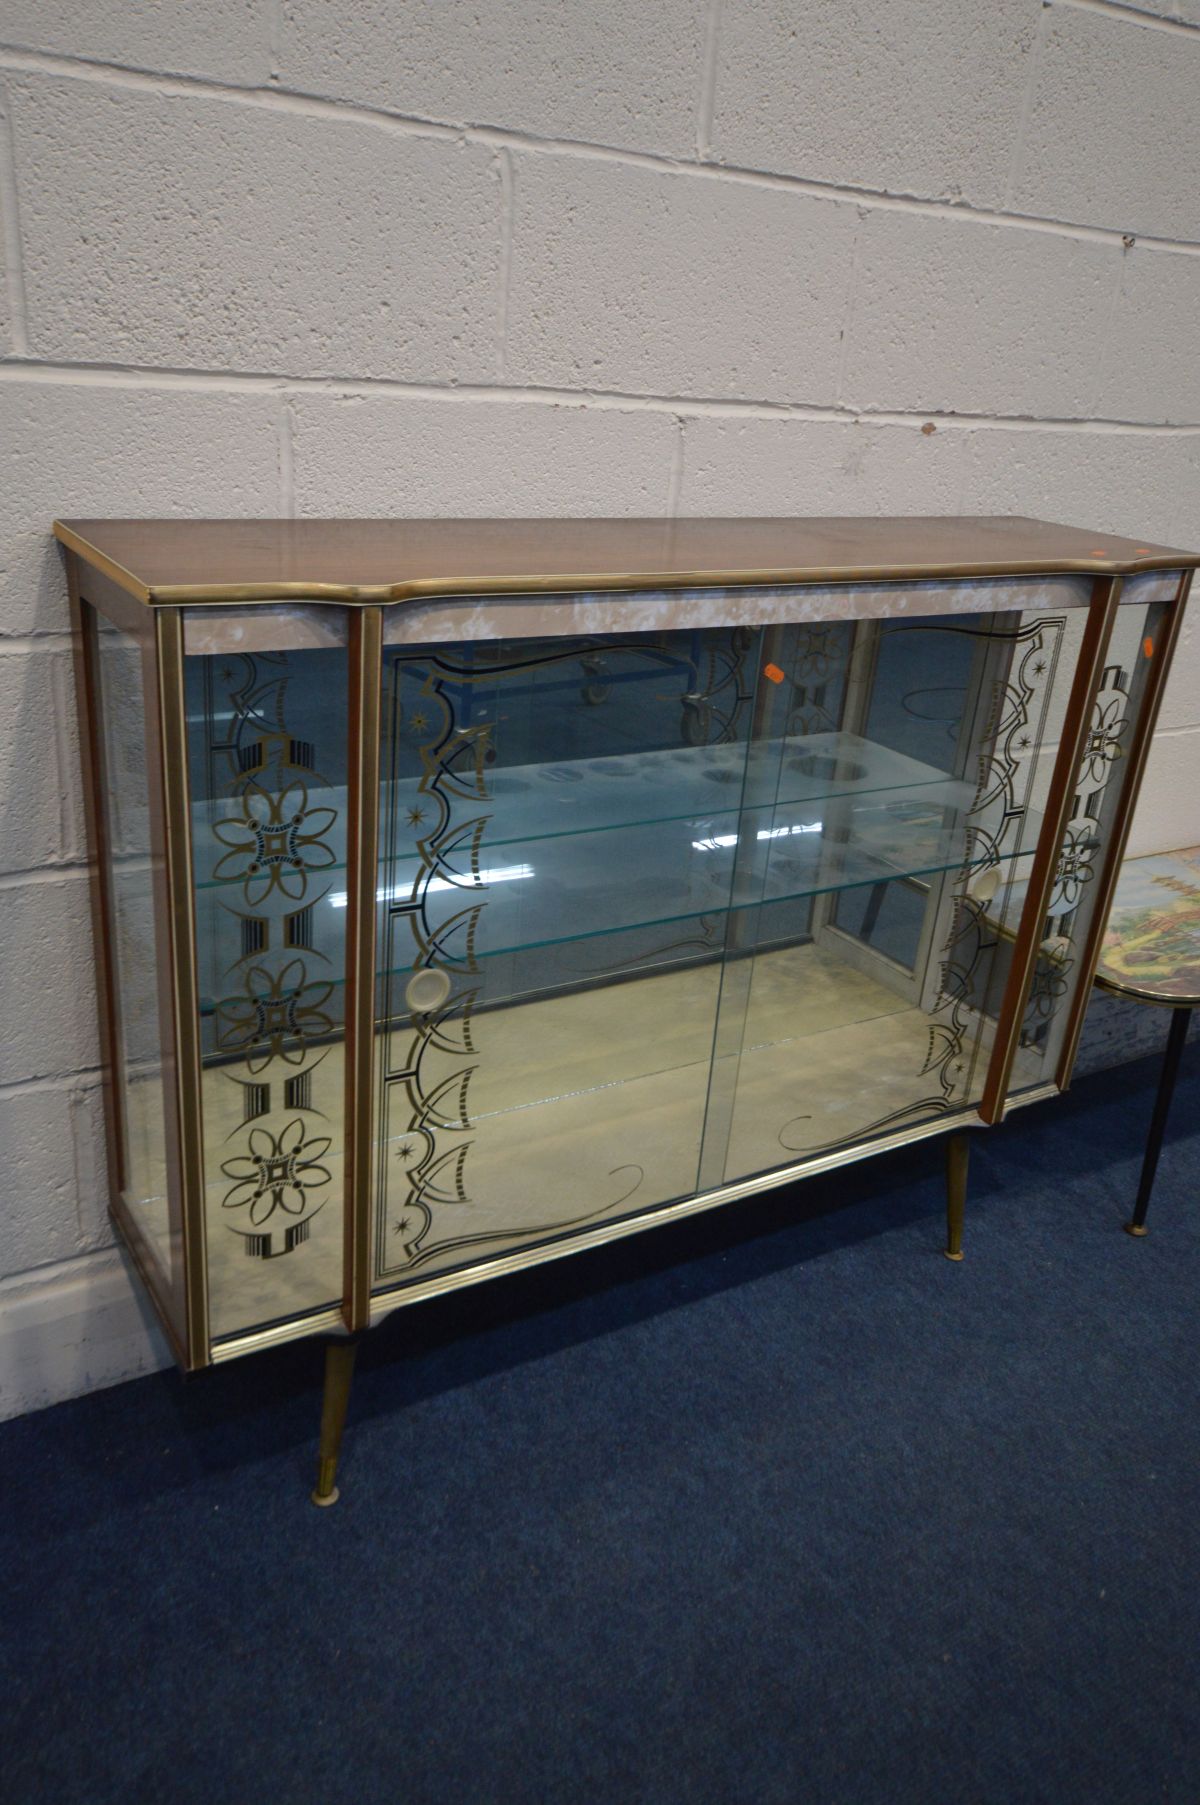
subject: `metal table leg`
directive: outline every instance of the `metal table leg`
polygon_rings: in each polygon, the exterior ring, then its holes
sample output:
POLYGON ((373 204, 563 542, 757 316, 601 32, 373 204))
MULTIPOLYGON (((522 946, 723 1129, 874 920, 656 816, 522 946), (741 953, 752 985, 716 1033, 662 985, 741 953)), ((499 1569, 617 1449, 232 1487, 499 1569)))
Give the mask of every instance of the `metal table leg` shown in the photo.
POLYGON ((1137 1198, 1132 1219, 1123 1226, 1130 1235, 1141 1237, 1147 1233, 1145 1221, 1168 1116, 1192 1013, 1191 1006, 1172 1009, 1171 1022, 1142 1169, 1137 1198))
POLYGON ((962 1244, 968 1171, 970 1141, 968 1132, 960 1131, 949 1136, 946 1143, 947 1235, 945 1257, 959 1263, 963 1258, 962 1244))
POLYGON ((327 1508, 337 1502, 339 1495, 336 1479, 338 1459, 348 1407, 358 1340, 358 1336, 330 1340, 326 1345, 325 1376, 320 1434, 317 1485, 311 1495, 313 1504, 327 1508))

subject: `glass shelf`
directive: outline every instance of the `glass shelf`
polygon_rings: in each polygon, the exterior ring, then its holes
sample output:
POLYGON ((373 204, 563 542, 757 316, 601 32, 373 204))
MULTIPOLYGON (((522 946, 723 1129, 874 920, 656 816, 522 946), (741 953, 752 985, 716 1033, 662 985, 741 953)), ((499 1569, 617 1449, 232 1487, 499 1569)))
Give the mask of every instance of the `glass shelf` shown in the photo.
MULTIPOLYGON (((850 733, 828 732, 789 739, 755 742, 748 748, 740 742, 488 769, 489 796, 478 800, 488 819, 484 843, 494 847, 703 818, 736 817, 745 799, 751 804, 769 788, 777 807, 801 809, 838 799, 946 783, 948 773, 850 733)), ((385 785, 385 800, 398 812, 430 805, 416 778, 385 785)))
MULTIPOLYGON (((415 857, 393 863, 388 889, 377 893, 393 914, 393 934, 424 896, 423 932, 441 949, 437 962, 453 966, 466 958, 469 933, 476 964, 567 943, 739 914, 748 919, 758 908, 902 881, 928 881, 946 873, 982 870, 987 861, 985 836, 975 842, 972 830, 986 823, 965 813, 973 798, 969 785, 942 776, 939 781, 855 796, 837 805, 828 820, 790 802, 744 810, 741 831, 727 831, 713 814, 629 826, 616 860, 608 836, 543 835, 526 842, 508 841, 505 862, 477 867, 478 882, 433 874, 415 857)), ((333 889, 322 904, 344 920, 346 893, 333 889)), ((380 973, 409 971, 412 961, 385 963, 382 943, 380 973)), ((320 975, 338 990, 341 970, 332 966, 320 975)), ((1031 858, 1037 835, 1030 833, 1027 852, 1016 857, 1031 858)), ((201 1010, 211 1014, 215 1001, 206 997, 201 1010)))
MULTIPOLYGON (((943 785, 950 781, 946 772, 851 733, 828 733, 746 744, 737 742, 554 763, 490 768, 487 773, 488 797, 478 797, 479 818, 485 823, 479 845, 490 849, 686 821, 720 823, 717 833, 768 788, 779 795, 771 807, 801 810, 834 801, 943 785)), ((383 790, 382 815, 410 821, 414 845, 437 819, 437 801, 416 777, 387 783, 383 790)), ((336 819, 329 838, 344 834, 345 791, 310 789, 309 809, 333 808, 336 819)), ((238 818, 236 806, 225 803, 219 816, 206 804, 196 810, 196 837, 212 834, 214 822, 238 818)), ((344 848, 336 847, 337 857, 320 872, 331 877, 345 872, 344 848)), ((209 876, 194 886, 201 892, 227 887, 209 876)), ((468 819, 474 799, 463 805, 468 819)))

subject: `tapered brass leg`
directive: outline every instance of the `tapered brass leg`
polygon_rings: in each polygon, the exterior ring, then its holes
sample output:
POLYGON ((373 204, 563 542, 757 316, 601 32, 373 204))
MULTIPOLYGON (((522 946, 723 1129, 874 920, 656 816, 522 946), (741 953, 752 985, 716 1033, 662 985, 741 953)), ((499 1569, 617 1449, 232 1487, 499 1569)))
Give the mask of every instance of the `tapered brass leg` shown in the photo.
POLYGON ((317 1485, 311 1495, 313 1504, 330 1507, 340 1495, 335 1481, 340 1447, 347 1413, 358 1340, 338 1338, 327 1343, 320 1435, 317 1485))
POLYGON ((947 1232, 946 1258, 959 1262, 963 1259, 962 1244, 967 1182, 969 1151, 969 1136, 965 1131, 949 1136, 946 1145, 947 1232))

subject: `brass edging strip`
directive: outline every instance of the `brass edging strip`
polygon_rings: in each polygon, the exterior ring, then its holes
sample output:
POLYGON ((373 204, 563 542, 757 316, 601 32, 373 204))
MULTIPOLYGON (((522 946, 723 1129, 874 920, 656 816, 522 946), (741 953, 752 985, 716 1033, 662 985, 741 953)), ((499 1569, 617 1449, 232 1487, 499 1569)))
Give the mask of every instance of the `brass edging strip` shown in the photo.
POLYGON ((156 648, 160 711, 159 730, 162 767, 163 833, 167 884, 175 1048, 175 1071, 179 1134, 179 1158, 185 1267, 185 1295, 189 1368, 204 1366, 210 1362, 205 1204, 201 1049, 184 683, 183 621, 179 613, 163 613, 157 618, 156 648))
POLYGON ((1179 1008, 1194 1008, 1200 1006, 1200 995, 1189 997, 1154 992, 1123 985, 1096 971, 1092 980, 1094 987, 1108 994, 1148 1006, 1172 1009, 1179 1008))
POLYGON ((1060 1090, 1068 1087, 1077 1052, 1092 983, 1100 957, 1104 937, 1169 672, 1181 630, 1192 579, 1190 570, 1182 577, 1179 592, 1170 606, 1163 637, 1158 647, 1143 700, 1116 813, 1110 844, 1080 961, 1080 975, 1067 1032, 1054 1076, 1060 1090))
MULTIPOLYGON (((943 1133, 983 1126, 977 1112, 967 1109, 866 1144, 783 1168, 554 1243, 518 1250, 475 1266, 440 1275, 420 1285, 394 1288, 371 1298, 370 1322, 373 1326, 400 1308, 599 1246, 663 1223, 671 1222, 854 1162, 863 1157, 889 1151, 943 1133)), ((321 1312, 287 1320, 214 1344, 211 1358, 216 1363, 310 1335, 346 1329, 341 1309, 334 1306, 321 1312)), ((1011 1102, 1014 1109, 1058 1095, 1056 1085, 1049 1082, 1018 1094, 1011 1102)))
POLYGON ((60 521, 55 520, 53 524, 54 534, 63 546, 74 553, 145 605, 151 602, 151 591, 128 571, 60 521))
POLYGON ((375 951, 381 742, 383 615, 380 608, 370 608, 351 616, 349 646, 346 969, 345 974, 345 1103, 343 1317, 348 1330, 366 1328, 370 1318, 371 1272, 371 1205, 376 964, 375 951))
POLYGON ((372 1325, 404 1305, 562 1258, 576 1252, 597 1247, 649 1228, 678 1221, 698 1213, 773 1190, 801 1178, 814 1177, 867 1157, 901 1148, 938 1134, 983 1126, 977 1112, 967 1108, 865 1143, 858 1143, 687 1198, 556 1241, 514 1251, 477 1265, 442 1274, 421 1283, 374 1294, 371 1313, 372 1325))
POLYGON ((1046 1081, 1028 1090, 1018 1092, 1008 1099, 1006 1107, 1008 1111, 1059 1096, 1058 1086, 1052 1081, 1046 1081))
MULTIPOLYGON (((548 1244, 525 1248, 472 1266, 445 1273, 418 1285, 394 1287, 371 1298, 370 1321, 373 1326, 400 1308, 537 1266, 729 1203, 777 1189, 786 1184, 938 1135, 984 1125, 976 1111, 967 1109, 879 1139, 785 1167, 548 1244)), ((342 1311, 334 1307, 321 1312, 280 1322, 216 1344, 211 1352, 214 1363, 310 1335, 345 1329, 342 1311)), ((1014 1097, 1013 1108, 1035 1103, 1058 1094, 1055 1084, 1048 1082, 1014 1097)))
POLYGON ((108 878, 110 862, 97 663, 96 613, 80 595, 78 562, 70 553, 66 558, 77 707, 94 958, 96 963, 101 1077, 110 1206, 120 1197, 125 1181, 124 1103, 121 1086, 119 1003, 113 966, 114 927, 108 878))
POLYGON ((1095 586, 1061 734, 1039 838, 1000 1010, 980 1108, 981 1119, 989 1125, 1003 1119, 1007 1089, 1020 1037, 1026 1003, 1061 852, 1061 846, 1094 702, 1102 676, 1105 656, 1123 584, 1119 577, 1099 579, 1095 586))
POLYGON ((945 565, 910 565, 869 567, 799 567, 783 569, 706 569, 660 572, 531 574, 497 577, 415 579, 391 584, 350 585, 288 581, 199 586, 163 584, 137 590, 152 608, 222 606, 240 603, 307 600, 363 609, 444 597, 625 591, 632 592, 698 588, 849 586, 878 583, 999 578, 1011 576, 1128 575, 1185 568, 1188 554, 1120 562, 1097 559, 979 563, 971 561, 945 565))
POLYGON ((315 1334, 345 1333, 345 1324, 341 1305, 337 1305, 301 1317, 286 1319, 266 1327, 212 1343, 210 1355, 213 1365, 315 1334))

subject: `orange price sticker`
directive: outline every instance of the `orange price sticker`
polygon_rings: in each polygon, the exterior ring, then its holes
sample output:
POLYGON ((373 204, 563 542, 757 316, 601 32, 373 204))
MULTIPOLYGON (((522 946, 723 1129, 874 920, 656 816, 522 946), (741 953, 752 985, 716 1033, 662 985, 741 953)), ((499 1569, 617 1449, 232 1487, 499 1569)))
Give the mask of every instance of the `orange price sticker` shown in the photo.
POLYGON ((768 663, 764 668, 764 675, 774 684, 778 684, 784 681, 785 675, 784 671, 774 663, 768 663))

